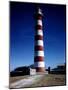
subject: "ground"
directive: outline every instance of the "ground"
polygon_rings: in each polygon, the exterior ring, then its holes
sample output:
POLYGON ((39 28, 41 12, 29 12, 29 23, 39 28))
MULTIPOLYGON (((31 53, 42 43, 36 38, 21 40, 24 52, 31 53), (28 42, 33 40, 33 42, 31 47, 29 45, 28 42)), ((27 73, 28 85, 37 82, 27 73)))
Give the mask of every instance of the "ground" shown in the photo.
POLYGON ((52 74, 42 74, 44 75, 40 75, 28 76, 20 76, 14 77, 10 77, 10 88, 18 88, 31 87, 40 87, 53 86, 62 86, 66 84, 66 79, 65 75, 61 75, 60 73, 60 75, 52 74))
POLYGON ((65 85, 66 82, 65 75, 58 75, 54 74, 56 75, 52 74, 47 74, 49 75, 44 75, 39 82, 35 83, 36 84, 31 85, 31 87, 35 87, 40 86, 38 87, 42 86, 40 87, 49 86, 58 86, 56 85, 61 86, 65 85))

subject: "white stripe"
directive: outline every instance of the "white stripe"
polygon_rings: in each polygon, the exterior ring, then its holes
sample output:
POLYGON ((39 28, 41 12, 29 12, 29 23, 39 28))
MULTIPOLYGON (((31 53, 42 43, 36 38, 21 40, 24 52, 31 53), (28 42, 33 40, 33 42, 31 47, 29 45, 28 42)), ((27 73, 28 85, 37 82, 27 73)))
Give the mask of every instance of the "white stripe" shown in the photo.
POLYGON ((35 46, 36 45, 44 46, 43 45, 43 40, 36 40, 35 46))
POLYGON ((39 7, 38 11, 39 12, 37 13, 42 15, 41 9, 39 7))
POLYGON ((45 67, 45 65, 43 61, 42 62, 40 61, 38 62, 36 62, 34 63, 35 67, 45 67))
POLYGON ((40 35, 43 36, 43 31, 39 29, 40 30, 36 31, 36 35, 40 35))
POLYGON ((43 51, 37 50, 39 51, 35 51, 35 56, 44 56, 44 51, 43 51))
POLYGON ((42 20, 37 20, 37 24, 42 26, 42 20))

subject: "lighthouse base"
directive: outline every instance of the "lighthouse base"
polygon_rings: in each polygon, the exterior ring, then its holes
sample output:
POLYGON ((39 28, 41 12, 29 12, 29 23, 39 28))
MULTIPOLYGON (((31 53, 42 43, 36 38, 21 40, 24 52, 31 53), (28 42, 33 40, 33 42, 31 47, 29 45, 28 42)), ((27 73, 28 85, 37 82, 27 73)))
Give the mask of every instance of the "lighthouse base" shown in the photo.
POLYGON ((45 72, 45 68, 40 67, 36 67, 36 72, 44 73, 45 72))

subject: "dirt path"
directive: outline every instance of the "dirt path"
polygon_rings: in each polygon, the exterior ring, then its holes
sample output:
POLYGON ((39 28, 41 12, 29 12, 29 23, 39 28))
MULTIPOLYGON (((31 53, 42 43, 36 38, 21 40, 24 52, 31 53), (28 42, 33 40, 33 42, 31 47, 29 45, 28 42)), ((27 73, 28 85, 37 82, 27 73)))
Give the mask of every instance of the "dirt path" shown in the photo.
POLYGON ((26 79, 27 78, 19 80, 10 84, 10 88, 19 88, 24 87, 28 87, 34 83, 36 82, 44 76, 42 75, 37 75, 33 76, 30 76, 26 79))

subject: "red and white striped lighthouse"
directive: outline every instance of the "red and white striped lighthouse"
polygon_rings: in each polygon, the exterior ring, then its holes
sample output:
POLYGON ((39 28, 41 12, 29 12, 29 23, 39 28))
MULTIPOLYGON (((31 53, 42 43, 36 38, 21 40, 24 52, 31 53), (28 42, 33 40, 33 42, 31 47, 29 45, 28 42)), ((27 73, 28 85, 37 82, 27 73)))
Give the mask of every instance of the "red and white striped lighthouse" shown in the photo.
POLYGON ((43 33, 42 26, 43 28, 42 23, 42 16, 43 16, 42 12, 40 8, 38 8, 35 15, 36 26, 35 31, 35 45, 34 58, 34 65, 36 69, 36 72, 45 72, 45 68, 44 59, 44 51, 43 38, 43 33))

